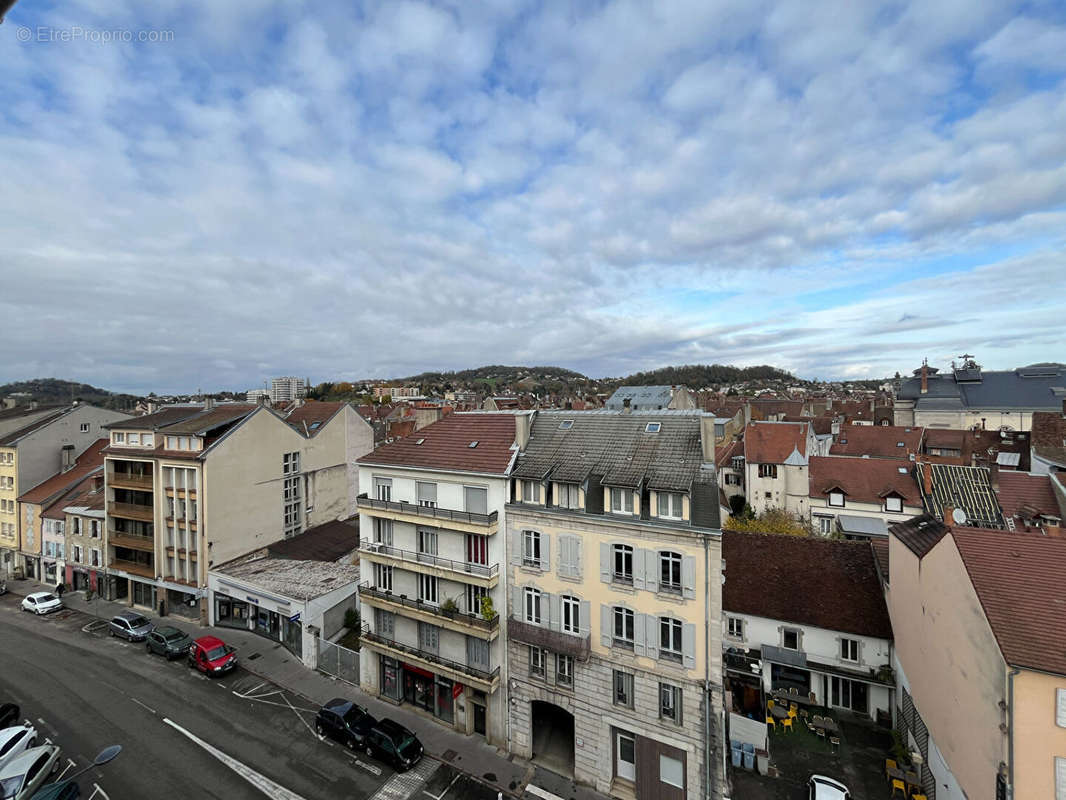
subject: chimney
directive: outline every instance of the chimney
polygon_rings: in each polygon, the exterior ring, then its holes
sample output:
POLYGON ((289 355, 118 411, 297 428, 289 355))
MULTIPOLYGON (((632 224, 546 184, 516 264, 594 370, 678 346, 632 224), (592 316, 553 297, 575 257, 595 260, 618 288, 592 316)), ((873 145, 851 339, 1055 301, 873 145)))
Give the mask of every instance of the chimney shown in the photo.
POLYGON ((74 445, 63 445, 61 452, 61 472, 64 473, 75 467, 75 454, 74 445))
POLYGON ((924 360, 921 368, 921 393, 924 394, 928 393, 928 371, 927 360, 924 360))
POLYGON ((951 530, 954 524, 953 514, 955 510, 953 506, 945 505, 943 508, 943 525, 949 530, 951 530))
POLYGON ((919 466, 921 472, 923 483, 924 492, 927 496, 932 494, 932 465, 927 462, 923 462, 919 466))
POLYGON ((631 414, 631 398, 627 397, 623 399, 623 405, 622 414, 631 414))
POLYGON ((989 478, 990 486, 993 491, 998 493, 999 489, 999 463, 994 462, 989 465, 989 478))
POLYGON ((530 435, 532 419, 533 413, 520 413, 515 416, 515 442, 520 451, 524 450, 528 443, 530 435))
POLYGON ((214 408, 215 404, 214 398, 210 396, 204 396, 204 410, 210 410, 214 408))
POLYGON ((714 464, 715 460, 715 415, 708 413, 700 414, 700 431, 702 450, 702 457, 703 463, 710 464, 714 464))
POLYGON ((147 404, 147 414, 153 414, 155 413, 160 409, 157 403, 150 401, 147 404))

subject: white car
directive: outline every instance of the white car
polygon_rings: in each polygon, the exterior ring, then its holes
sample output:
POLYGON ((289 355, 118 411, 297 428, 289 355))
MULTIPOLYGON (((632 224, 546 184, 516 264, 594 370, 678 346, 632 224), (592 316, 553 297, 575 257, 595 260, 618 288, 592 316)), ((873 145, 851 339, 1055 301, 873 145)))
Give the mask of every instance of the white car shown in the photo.
POLYGON ((825 776, 815 774, 810 777, 808 782, 809 794, 809 800, 851 800, 851 795, 846 786, 835 780, 825 776))
POLYGON ((0 770, 0 797, 4 800, 28 800, 49 778, 59 767, 59 747, 54 745, 46 745, 29 749, 14 758, 0 770))
POLYGON ((62 608, 62 601, 54 594, 46 592, 36 592, 25 597, 22 602, 22 610, 39 614, 45 614, 62 608))
POLYGON ((15 726, 0 730, 0 770, 18 755, 26 750, 35 746, 37 741, 37 732, 33 726, 27 723, 25 725, 15 726))

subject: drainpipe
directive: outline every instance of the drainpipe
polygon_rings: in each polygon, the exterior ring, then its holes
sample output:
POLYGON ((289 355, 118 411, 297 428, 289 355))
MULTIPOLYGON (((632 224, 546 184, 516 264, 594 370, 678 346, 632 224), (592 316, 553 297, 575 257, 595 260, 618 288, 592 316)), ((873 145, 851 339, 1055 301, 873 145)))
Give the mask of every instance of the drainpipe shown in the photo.
POLYGON ((1020 672, 1020 668, 1012 667, 1008 674, 1008 707, 1007 711, 1008 717, 1007 723, 1008 727, 1008 781, 1007 794, 1008 798, 1014 798, 1014 784, 1013 780, 1014 774, 1014 726, 1013 722, 1014 700, 1014 679, 1020 672))
POLYGON ((710 648, 711 634, 710 601, 710 560, 709 539, 705 534, 704 539, 705 561, 705 574, 707 582, 705 593, 705 733, 704 737, 705 783, 705 797, 709 799, 712 795, 711 735, 711 725, 712 697, 710 675, 710 648))

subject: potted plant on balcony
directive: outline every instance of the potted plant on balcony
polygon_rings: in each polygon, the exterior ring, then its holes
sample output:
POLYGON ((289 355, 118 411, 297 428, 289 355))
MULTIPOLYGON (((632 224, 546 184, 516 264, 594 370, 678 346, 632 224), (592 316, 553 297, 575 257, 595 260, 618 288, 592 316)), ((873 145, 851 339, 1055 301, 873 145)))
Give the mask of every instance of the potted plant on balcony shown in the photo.
POLYGON ((496 615, 493 602, 491 596, 485 596, 481 598, 481 605, 480 610, 482 617, 488 620, 493 619, 496 615))
POLYGON ((446 616, 454 616, 459 610, 458 604, 454 598, 445 598, 441 604, 440 609, 446 616))

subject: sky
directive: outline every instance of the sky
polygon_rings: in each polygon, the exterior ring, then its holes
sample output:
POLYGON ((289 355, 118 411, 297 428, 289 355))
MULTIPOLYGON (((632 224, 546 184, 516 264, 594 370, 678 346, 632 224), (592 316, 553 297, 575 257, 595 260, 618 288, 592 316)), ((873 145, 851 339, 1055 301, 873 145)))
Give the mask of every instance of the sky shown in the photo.
POLYGON ((558 365, 598 377, 690 363, 773 364, 806 378, 879 377, 971 353, 987 369, 1066 359, 1066 10, 1062 2, 718 2, 479 3, 115 0, 19 1, 0 30, 0 381, 57 376, 139 394, 253 389, 274 375, 347 380, 497 364, 558 365))

